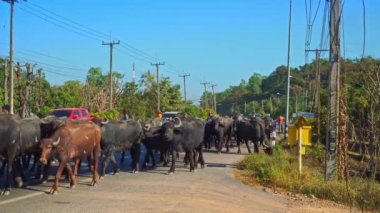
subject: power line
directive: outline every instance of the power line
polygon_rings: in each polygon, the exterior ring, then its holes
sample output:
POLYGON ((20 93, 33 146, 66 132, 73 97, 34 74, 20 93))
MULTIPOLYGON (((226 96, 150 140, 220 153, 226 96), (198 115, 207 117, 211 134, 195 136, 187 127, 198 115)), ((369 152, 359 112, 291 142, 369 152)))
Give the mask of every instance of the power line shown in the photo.
MULTIPOLYGON (((102 39, 107 37, 107 34, 98 31, 77 22, 44 8, 34 3, 31 3, 30 6, 26 5, 18 6, 23 12, 27 13, 55 26, 63 29, 70 32, 83 37, 100 42, 102 39)), ((127 43, 123 42, 120 47, 127 51, 118 50, 123 53, 136 59, 142 61, 146 63, 150 63, 150 61, 157 60, 157 58, 127 43)), ((180 73, 178 68, 176 66, 169 64, 167 69, 165 66, 164 71, 165 71, 176 75, 180 73), (172 71, 176 69, 178 71, 172 71)))
MULTIPOLYGON (((18 8, 25 12, 37 17, 43 20, 44 21, 71 32, 84 37, 88 38, 92 40, 98 41, 102 41, 100 40, 102 39, 94 37, 93 35, 89 35, 82 31, 73 29, 63 25, 68 25, 66 24, 60 24, 56 22, 52 21, 49 19, 42 17, 41 15, 29 10, 25 8, 19 7, 18 8)), ((50 16, 44 15, 48 17, 50 16)))
POLYGON ((100 32, 88 27, 74 21, 60 15, 44 8, 42 8, 42 7, 35 4, 31 2, 29 2, 32 6, 36 7, 42 10, 50 13, 54 15, 64 19, 67 20, 67 21, 79 26, 95 33, 101 35, 105 37, 108 37, 108 35, 102 32, 100 32))

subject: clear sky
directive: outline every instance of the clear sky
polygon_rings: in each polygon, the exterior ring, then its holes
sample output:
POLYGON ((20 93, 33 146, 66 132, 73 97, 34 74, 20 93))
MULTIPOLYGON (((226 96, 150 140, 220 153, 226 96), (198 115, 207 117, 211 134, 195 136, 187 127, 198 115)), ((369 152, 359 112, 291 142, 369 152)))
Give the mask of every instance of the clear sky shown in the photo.
MULTIPOLYGON (((178 77, 183 71, 192 75, 186 79, 188 99, 198 100, 203 91, 202 80, 217 84, 216 91, 223 91, 231 85, 236 85, 243 79, 247 79, 254 73, 269 75, 278 65, 286 65, 289 12, 289 0, 186 0, 114 0, 110 1, 98 0, 29 0, 16 4, 14 19, 14 45, 16 61, 36 63, 45 70, 47 78, 51 83, 58 85, 68 80, 84 80, 89 66, 101 67, 104 73, 109 71, 109 46, 102 46, 102 41, 120 40, 121 45, 115 45, 113 70, 126 74, 124 81, 130 81, 132 77, 132 64, 135 63, 137 80, 142 73, 148 70, 155 71, 149 62, 166 61, 165 65, 160 67, 160 76, 169 76, 173 82, 182 84, 182 78, 178 77)), ((344 0, 343 13, 342 54, 349 58, 361 57, 363 49, 363 9, 361 0, 344 0)), ((307 26, 307 13, 313 18, 316 13, 319 0, 307 0, 307 12, 305 8, 305 1, 293 0, 293 6, 291 46, 291 66, 296 67, 305 64, 305 42, 307 26)), ((380 0, 364 0, 366 11, 366 24, 365 55, 380 58, 380 0)), ((9 56, 9 4, 0 0, 0 57, 9 56)), ((312 30, 310 48, 319 48, 325 0, 321 0, 312 30)), ((310 53, 308 63, 316 56, 310 53)))

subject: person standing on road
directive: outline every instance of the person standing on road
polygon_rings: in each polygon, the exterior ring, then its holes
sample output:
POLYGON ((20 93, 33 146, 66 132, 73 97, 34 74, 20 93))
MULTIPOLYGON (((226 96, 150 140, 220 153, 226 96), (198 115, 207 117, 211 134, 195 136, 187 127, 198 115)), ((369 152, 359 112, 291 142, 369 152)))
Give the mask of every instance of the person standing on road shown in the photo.
POLYGON ((3 106, 2 107, 2 114, 5 115, 9 115, 10 106, 9 105, 5 105, 3 106))
POLYGON ((129 115, 127 110, 125 109, 124 111, 123 120, 128 120, 129 119, 129 115))
POLYGON ((284 122, 284 118, 281 114, 278 118, 279 130, 279 131, 281 134, 284 130, 283 131, 284 127, 283 129, 284 122))

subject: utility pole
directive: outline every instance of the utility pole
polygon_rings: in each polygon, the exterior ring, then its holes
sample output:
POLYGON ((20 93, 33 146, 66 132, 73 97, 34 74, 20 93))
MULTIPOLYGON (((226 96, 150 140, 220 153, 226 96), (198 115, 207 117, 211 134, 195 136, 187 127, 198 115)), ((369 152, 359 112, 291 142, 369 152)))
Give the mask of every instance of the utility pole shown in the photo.
POLYGON ((113 97, 113 88, 112 83, 113 85, 112 76, 112 64, 113 60, 112 62, 113 56, 112 58, 113 54, 113 45, 121 44, 120 43, 120 41, 114 42, 116 41, 112 41, 108 43, 105 43, 103 40, 102 45, 109 45, 110 47, 110 109, 114 108, 113 107, 112 105, 113 100, 112 95, 113 97))
POLYGON ((188 74, 180 75, 178 76, 183 78, 184 86, 184 99, 185 105, 187 100, 186 95, 186 77, 189 77, 191 75, 187 73, 188 74))
POLYGON ((8 86, 9 78, 8 74, 9 76, 8 67, 8 60, 9 59, 5 58, 4 63, 4 85, 3 83, 4 87, 4 99, 5 103, 9 104, 9 93, 8 86))
POLYGON ((14 114, 14 84, 13 59, 13 52, 14 54, 13 45, 13 21, 14 7, 14 3, 19 1, 15 0, 2 0, 9 3, 10 3, 10 62, 9 60, 10 64, 10 114, 14 114))
POLYGON ((156 63, 151 63, 151 66, 156 66, 156 71, 157 87, 157 112, 158 112, 162 111, 160 109, 160 90, 159 75, 159 66, 164 65, 165 65, 165 62, 160 62, 156 63))
POLYGON ((211 83, 209 82, 201 82, 201 83, 204 87, 204 101, 205 103, 204 106, 206 110, 208 107, 207 92, 207 85, 211 83))
POLYGON ((320 127, 321 129, 320 122, 321 124, 320 115, 320 111, 321 107, 320 100, 320 53, 323 51, 327 51, 329 50, 321 49, 323 50, 317 49, 313 50, 304 50, 307 52, 314 52, 316 53, 316 57, 315 61, 316 65, 316 80, 315 99, 315 105, 317 121, 317 142, 319 145, 320 141, 320 132, 321 134, 320 127))
POLYGON ((287 138, 288 127, 289 119, 289 104, 290 86, 290 75, 291 77, 290 70, 290 54, 291 38, 291 34, 292 10, 292 0, 290 0, 290 5, 289 22, 288 41, 288 48, 287 67, 287 87, 286 106, 286 112, 285 125, 284 138, 287 138))
POLYGON ((215 113, 216 111, 216 98, 214 88, 218 85, 214 84, 210 85, 211 89, 212 87, 213 99, 213 106, 215 113))
POLYGON ((330 13, 330 58, 329 56, 330 64, 329 80, 328 119, 327 127, 326 148, 326 161, 325 180, 330 180, 336 177, 337 161, 337 149, 339 130, 338 128, 339 124, 338 120, 339 104, 339 91, 340 69, 340 20, 341 16, 340 7, 340 0, 330 0, 330 6, 331 10, 330 13))
POLYGON ((132 77, 132 82, 134 85, 135 81, 135 65, 133 62, 133 66, 132 77))

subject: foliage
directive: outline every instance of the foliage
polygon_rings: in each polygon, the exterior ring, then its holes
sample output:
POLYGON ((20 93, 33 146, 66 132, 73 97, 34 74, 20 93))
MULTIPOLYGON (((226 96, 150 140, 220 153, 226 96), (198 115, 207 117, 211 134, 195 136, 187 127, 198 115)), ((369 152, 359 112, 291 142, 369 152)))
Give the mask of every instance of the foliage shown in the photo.
POLYGON ((102 112, 95 113, 91 113, 91 116, 102 117, 104 119, 110 119, 115 120, 119 119, 120 115, 120 114, 117 110, 113 109, 109 109, 111 110, 107 110, 102 112))
POLYGON ((299 174, 298 169, 298 163, 296 157, 291 156, 287 151, 282 150, 280 146, 275 146, 275 156, 269 156, 263 153, 250 155, 241 162, 242 168, 248 171, 249 178, 254 180, 248 180, 249 183, 255 181, 265 186, 273 188, 275 190, 284 189, 295 193, 299 193, 308 195, 312 195, 319 198, 332 200, 338 202, 350 205, 351 203, 359 208, 380 211, 380 184, 374 182, 356 178, 348 180, 348 189, 345 182, 331 181, 325 182, 323 174, 319 170, 314 167, 303 166, 302 175, 299 174))
POLYGON ((54 108, 49 107, 47 106, 43 106, 41 110, 37 112, 37 116, 42 117, 40 118, 47 116, 49 112, 51 112, 54 108))

